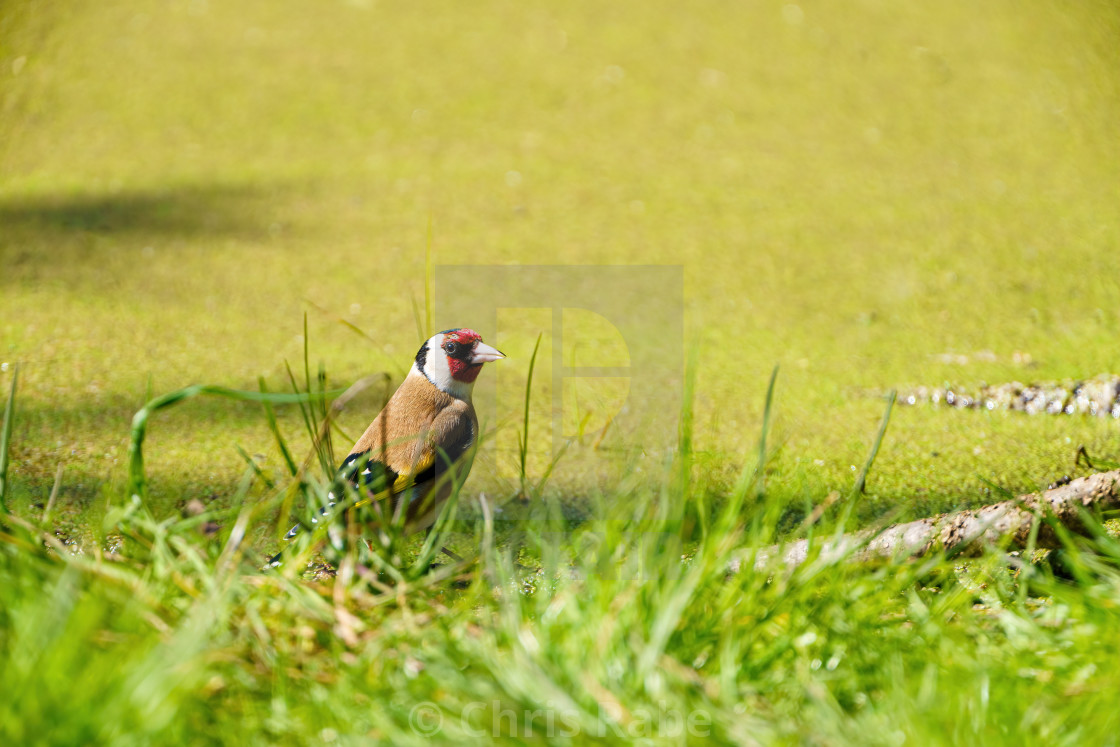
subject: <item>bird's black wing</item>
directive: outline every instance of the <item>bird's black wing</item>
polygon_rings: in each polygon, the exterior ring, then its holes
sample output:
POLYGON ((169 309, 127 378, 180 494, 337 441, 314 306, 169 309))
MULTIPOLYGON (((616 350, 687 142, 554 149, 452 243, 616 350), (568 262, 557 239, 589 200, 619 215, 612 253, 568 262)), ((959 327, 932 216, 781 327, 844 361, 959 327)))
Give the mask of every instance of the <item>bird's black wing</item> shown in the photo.
MULTIPOLYGON (((344 487, 347 483, 355 488, 361 488, 370 493, 375 494, 394 486, 400 477, 396 472, 379 460, 372 457, 369 451, 349 454, 337 472, 334 485, 327 495, 327 504, 319 509, 318 516, 311 516, 310 526, 301 522, 296 524, 285 534, 284 539, 290 541, 298 536, 302 531, 312 529, 322 521, 328 520, 333 517, 335 508, 344 494, 344 487)), ((283 550, 269 560, 270 567, 277 567, 282 564, 283 550)))

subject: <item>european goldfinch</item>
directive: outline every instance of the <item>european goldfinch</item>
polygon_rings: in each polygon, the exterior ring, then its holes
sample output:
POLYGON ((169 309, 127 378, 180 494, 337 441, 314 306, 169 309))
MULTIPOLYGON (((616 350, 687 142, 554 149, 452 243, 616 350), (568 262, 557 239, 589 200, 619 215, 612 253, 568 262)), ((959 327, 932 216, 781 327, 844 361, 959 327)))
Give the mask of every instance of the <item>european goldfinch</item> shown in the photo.
MULTIPOLYGON (((453 482, 447 472, 456 468, 459 483, 466 478, 470 460, 465 458, 478 437, 478 421, 471 399, 474 383, 484 364, 504 358, 504 354, 482 342, 480 335, 471 328, 445 330, 429 338, 417 352, 414 363, 401 385, 358 440, 341 466, 339 476, 362 489, 369 500, 390 497, 392 510, 403 509, 405 533, 428 529, 435 521, 442 506, 451 493, 453 482)), ((298 525, 288 532, 286 539, 293 539, 302 528, 298 525)), ((337 493, 332 492, 330 508, 338 501, 337 493)), ((279 565, 280 555, 272 559, 272 565, 279 565)))

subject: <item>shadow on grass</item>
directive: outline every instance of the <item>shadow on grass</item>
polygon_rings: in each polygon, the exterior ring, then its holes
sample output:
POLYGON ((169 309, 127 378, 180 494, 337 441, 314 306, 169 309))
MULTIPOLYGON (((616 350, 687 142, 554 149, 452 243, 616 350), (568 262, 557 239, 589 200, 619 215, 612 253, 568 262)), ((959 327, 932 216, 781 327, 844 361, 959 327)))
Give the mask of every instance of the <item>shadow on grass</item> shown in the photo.
POLYGON ((0 274, 0 284, 76 272, 95 266, 122 249, 138 249, 151 243, 166 246, 198 244, 200 239, 227 238, 260 239, 276 228, 276 190, 230 185, 208 185, 125 191, 114 193, 74 193, 0 199, 0 260, 8 271, 0 274))
POLYGON ((8 232, 91 233, 111 234, 146 233, 191 236, 202 234, 228 234, 267 229, 268 196, 259 189, 226 185, 180 187, 154 190, 136 190, 105 194, 87 193, 51 195, 31 198, 0 199, 0 223, 8 232))

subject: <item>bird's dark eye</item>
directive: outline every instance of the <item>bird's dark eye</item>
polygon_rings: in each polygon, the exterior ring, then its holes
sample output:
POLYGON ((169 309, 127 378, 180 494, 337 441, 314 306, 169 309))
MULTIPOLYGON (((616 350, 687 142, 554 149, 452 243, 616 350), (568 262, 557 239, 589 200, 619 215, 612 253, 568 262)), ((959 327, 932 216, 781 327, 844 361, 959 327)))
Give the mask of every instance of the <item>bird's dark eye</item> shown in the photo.
POLYGON ((458 352, 459 348, 459 344, 455 342, 448 342, 444 344, 443 348, 448 355, 454 355, 458 352))

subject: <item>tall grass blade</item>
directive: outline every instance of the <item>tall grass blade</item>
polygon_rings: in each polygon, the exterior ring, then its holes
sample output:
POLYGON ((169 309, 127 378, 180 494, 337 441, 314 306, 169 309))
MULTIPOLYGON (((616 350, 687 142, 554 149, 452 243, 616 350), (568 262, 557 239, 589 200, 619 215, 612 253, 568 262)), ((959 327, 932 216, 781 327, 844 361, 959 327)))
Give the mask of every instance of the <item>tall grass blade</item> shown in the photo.
MULTIPOLYGON (((294 477, 298 473, 298 468, 288 448, 285 440, 280 432, 274 410, 271 402, 264 400, 262 404, 270 431, 275 439, 281 454, 288 469, 290 475, 294 477)), ((267 394, 267 386, 263 376, 259 378, 260 393, 267 394)))
POLYGON ((572 439, 568 439, 562 444, 560 448, 552 458, 546 468, 543 472, 534 489, 534 493, 538 495, 542 492, 544 486, 554 470, 559 461, 564 455, 572 443, 572 439))
POLYGON ((55 479, 40 521, 41 524, 46 525, 54 506, 61 488, 62 477, 64 472, 65 462, 60 462, 56 470, 55 479))
POLYGON ((756 495, 756 500, 761 501, 765 495, 765 469, 767 441, 771 425, 773 410, 773 399, 777 377, 779 372, 779 365, 774 366, 768 384, 764 408, 762 429, 761 429, 755 473, 756 495))
POLYGON ((11 513, 7 505, 7 494, 9 486, 7 475, 9 463, 9 454, 14 418, 14 404, 18 381, 19 368, 18 363, 13 370, 13 375, 8 397, 5 404, 2 427, 0 425, 0 511, 6 514, 11 513))
MULTIPOLYGON (((695 383, 699 360, 699 344, 693 344, 690 348, 688 361, 685 372, 677 456, 677 476, 676 495, 667 497, 669 501, 678 501, 681 509, 685 508, 693 498, 692 481, 695 383)), ((700 525, 702 539, 708 535, 708 517, 702 491, 696 491, 696 512, 700 525)))
POLYGON ((779 366, 775 365, 769 379, 764 402, 764 408, 757 453, 753 465, 748 462, 744 464, 730 498, 722 509, 717 535, 727 534, 740 519, 740 513, 752 486, 755 487, 754 501, 760 502, 765 498, 764 470, 769 432, 772 426, 773 414, 773 400, 779 366))
POLYGON ((434 216, 430 212, 427 231, 425 270, 425 334, 423 339, 429 339, 434 333, 434 282, 433 259, 433 228, 434 216))
POLYGON ((524 400, 523 432, 518 435, 521 495, 524 499, 528 497, 527 458, 529 439, 530 415, 531 389, 535 363, 543 333, 538 334, 530 360, 524 400))
POLYGON ((888 427, 894 405, 897 398, 897 391, 893 390, 888 394, 886 408, 870 452, 853 487, 853 492, 861 494, 866 492, 866 482, 872 466, 878 453, 888 427))
MULTIPOLYGON (((307 404, 305 419, 315 454, 318 459, 322 473, 328 480, 333 477, 334 465, 330 447, 329 428, 326 403, 312 399, 307 404)), ((304 318, 304 343, 303 354, 305 390, 310 396, 313 392, 309 353, 308 321, 306 312, 304 318)), ((325 391, 325 372, 321 366, 316 379, 321 392, 325 391)))
POLYGON ((326 470, 325 474, 333 472, 335 462, 333 454, 333 445, 331 424, 333 419, 328 411, 327 398, 325 394, 327 390, 327 374, 324 366, 320 364, 318 375, 318 390, 321 422, 319 446, 322 461, 326 470))
MULTIPOLYGON (((322 452, 320 448, 321 432, 321 425, 316 416, 316 412, 309 400, 301 400, 299 404, 305 427, 312 445, 312 456, 319 462, 325 476, 330 477, 333 473, 333 464, 323 462, 322 452)), ((285 365, 293 392, 297 394, 301 391, 290 365, 285 361, 285 365)), ((309 367, 307 354, 305 349, 305 380, 307 384, 307 397, 311 396, 309 367)), ((305 461, 304 468, 310 463, 311 456, 308 461, 305 461)))
MULTIPOLYGON (((312 419, 312 414, 308 409, 305 402, 301 401, 299 404, 300 411, 304 421, 305 427, 310 437, 314 440, 315 432, 315 428, 312 419)), ((293 392, 299 394, 300 388, 294 376, 294 373, 289 363, 285 360, 285 367, 293 392)))
POLYGON ((843 533, 859 496, 865 492, 867 479, 886 433, 897 396, 897 391, 892 390, 887 397, 887 404, 874 441, 862 468, 845 503, 842 514, 836 528, 837 539, 843 533))
POLYGON ((410 299, 417 335, 417 340, 421 343, 431 336, 425 334, 425 327, 420 308, 415 295, 411 295, 410 299))
MULTIPOLYGON (((305 391, 309 393, 312 391, 311 380, 311 375, 309 361, 309 346, 308 323, 308 316, 305 311, 303 322, 303 354, 305 391)), ((314 414, 314 408, 309 404, 309 410, 314 414)))
POLYGON ((264 473, 260 468, 255 459, 246 452, 245 449, 238 444, 235 444, 235 448, 238 453, 247 464, 247 468, 256 478, 260 479, 263 483, 271 489, 274 485, 272 482, 264 473))

